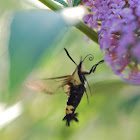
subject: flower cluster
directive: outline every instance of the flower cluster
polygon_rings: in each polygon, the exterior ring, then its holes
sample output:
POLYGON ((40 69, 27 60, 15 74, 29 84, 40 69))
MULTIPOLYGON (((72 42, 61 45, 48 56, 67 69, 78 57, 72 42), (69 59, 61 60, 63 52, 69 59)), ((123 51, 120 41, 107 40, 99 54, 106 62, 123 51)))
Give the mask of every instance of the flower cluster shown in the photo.
POLYGON ((83 20, 87 25, 98 32, 99 40, 99 42, 101 50, 105 52, 105 60, 109 66, 112 66, 114 73, 121 76, 122 79, 132 84, 139 85, 140 85, 140 31, 140 0, 83 0, 81 4, 83 4, 87 7, 89 8, 90 12, 83 20))

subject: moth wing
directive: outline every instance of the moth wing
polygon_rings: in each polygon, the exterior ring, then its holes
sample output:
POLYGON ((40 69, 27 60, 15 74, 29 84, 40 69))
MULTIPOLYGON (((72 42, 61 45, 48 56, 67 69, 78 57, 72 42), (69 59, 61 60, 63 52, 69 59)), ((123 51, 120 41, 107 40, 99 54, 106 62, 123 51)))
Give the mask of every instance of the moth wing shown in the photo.
POLYGON ((50 94, 54 94, 59 88, 63 87, 68 84, 71 79, 71 75, 66 76, 52 78, 49 78, 40 80, 36 80, 31 82, 29 82, 25 85, 28 85, 26 86, 32 89, 43 93, 50 94))

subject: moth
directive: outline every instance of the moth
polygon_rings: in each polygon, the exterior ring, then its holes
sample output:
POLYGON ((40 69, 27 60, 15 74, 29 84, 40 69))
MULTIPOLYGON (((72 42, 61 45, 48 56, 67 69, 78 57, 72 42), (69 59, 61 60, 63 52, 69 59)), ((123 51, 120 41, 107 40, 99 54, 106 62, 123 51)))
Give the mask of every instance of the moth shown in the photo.
POLYGON ((27 84, 28 87, 38 91, 41 92, 48 94, 53 94, 60 88, 64 88, 65 86, 67 87, 67 91, 65 91, 67 94, 67 101, 65 111, 66 114, 63 120, 66 120, 66 126, 70 126, 70 122, 73 120, 77 122, 78 122, 77 116, 77 112, 76 114, 75 111, 79 104, 81 100, 84 93, 86 93, 87 98, 88 100, 88 95, 86 89, 86 84, 88 85, 90 93, 91 93, 91 90, 87 80, 85 76, 95 72, 96 69, 98 65, 104 62, 104 60, 99 61, 99 62, 92 66, 90 70, 89 71, 85 70, 84 61, 88 56, 93 56, 91 57, 89 57, 89 60, 92 61, 93 57, 94 56, 92 54, 88 54, 83 60, 81 59, 78 65, 76 63, 72 58, 66 49, 65 47, 64 49, 67 55, 70 59, 76 66, 75 70, 74 71, 71 75, 69 75, 58 77, 44 79, 37 81, 31 82, 27 84))

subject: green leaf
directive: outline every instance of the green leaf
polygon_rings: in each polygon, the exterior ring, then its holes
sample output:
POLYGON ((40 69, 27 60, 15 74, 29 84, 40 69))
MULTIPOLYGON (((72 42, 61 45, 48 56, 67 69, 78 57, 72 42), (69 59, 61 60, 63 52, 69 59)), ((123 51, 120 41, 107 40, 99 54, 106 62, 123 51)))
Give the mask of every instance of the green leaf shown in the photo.
POLYGON ((122 101, 124 102, 120 105, 120 109, 124 110, 126 113, 131 113, 135 107, 140 101, 140 95, 139 94, 132 97, 131 98, 126 100, 127 101, 122 101))
POLYGON ((66 30, 67 25, 59 13, 50 12, 42 11, 31 11, 27 12, 19 12, 15 13, 13 21, 11 25, 11 33, 9 43, 10 73, 10 92, 15 91, 20 85, 23 81, 36 65, 44 53, 48 55, 49 57, 50 53, 49 48, 59 39, 64 35, 64 31, 66 30))
POLYGON ((73 6, 78 6, 82 1, 83 0, 73 0, 73 6))
POLYGON ((66 7, 68 7, 68 4, 63 0, 53 0, 65 6, 66 7))

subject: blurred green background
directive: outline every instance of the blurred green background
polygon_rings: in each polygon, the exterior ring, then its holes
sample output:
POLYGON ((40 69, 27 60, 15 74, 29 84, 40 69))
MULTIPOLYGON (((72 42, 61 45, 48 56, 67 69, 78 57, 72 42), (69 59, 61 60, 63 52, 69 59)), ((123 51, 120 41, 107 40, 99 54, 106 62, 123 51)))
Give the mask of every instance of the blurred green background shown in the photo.
MULTIPOLYGON (((39 41, 45 41, 52 33, 54 38, 49 39, 54 43, 48 44, 44 43, 39 47, 46 46, 47 49, 42 52, 44 53, 37 52, 41 57, 31 63, 33 67, 28 71, 26 71, 29 66, 24 67, 27 60, 20 63, 23 58, 29 56, 24 54, 24 51, 17 55, 16 61, 12 59, 11 55, 16 55, 18 49, 16 45, 10 42, 8 47, 8 41, 13 37, 15 42, 17 40, 16 44, 22 44, 28 52, 28 49, 33 53, 29 54, 31 59, 34 53, 31 47, 27 43, 26 36, 30 41, 30 35, 35 33, 35 24, 30 30, 31 34, 23 33, 22 40, 19 41, 20 38, 19 33, 15 34, 15 28, 13 31, 10 23, 9 12, 7 15, 7 6, 9 1, 8 0, 6 5, 1 1, 2 8, 4 9, 1 15, 0 26, 1 34, 0 41, 0 70, 1 68, 0 77, 0 140, 61 140, 65 139, 72 140, 83 140, 87 139, 90 140, 94 139, 99 140, 140 140, 140 134, 139 132, 140 128, 140 119, 139 115, 140 105, 139 98, 140 100, 140 87, 130 85, 124 82, 117 76, 113 74, 111 68, 107 67, 105 63, 98 66, 94 74, 87 76, 93 95, 89 97, 89 105, 86 96, 84 95, 77 109, 79 122, 78 123, 72 122, 70 127, 68 128, 62 120, 65 114, 65 105, 67 100, 67 96, 61 88, 55 95, 46 95, 27 88, 25 84, 27 80, 46 78, 62 76, 71 74, 75 70, 75 66, 68 58, 64 50, 66 48, 74 60, 78 63, 81 56, 84 57, 91 52, 94 56, 94 60, 90 61, 86 58, 85 64, 87 71, 96 63, 104 58, 104 56, 98 45, 91 41, 88 43, 84 38, 83 34, 73 27, 65 27, 66 25, 64 21, 58 22, 60 23, 51 26, 56 27, 60 24, 59 28, 62 31, 63 27, 67 29, 63 32, 58 31, 55 37, 56 29, 48 33, 48 28, 43 29, 46 34, 44 38, 42 38, 42 32, 38 32, 37 36, 39 41), (10 80, 13 79, 21 79, 20 83, 10 80), (11 52, 10 45, 16 47, 11 52), (17 89, 12 91, 10 84, 17 89), (19 66, 23 68, 21 73, 19 66), (10 39, 9 38, 9 33, 11 34, 10 39), (58 38, 58 33, 61 35, 58 38), (12 68, 13 64, 17 63, 12 68), (7 121, 11 119, 11 121, 7 121)), ((31 9, 35 9, 34 5, 25 2, 26 6, 24 10, 31 9)), ((14 4, 9 8, 13 9, 22 9, 21 2, 18 6, 14 7, 14 4)), ((33 40, 31 44, 36 43, 33 40)), ((36 53, 37 49, 33 49, 36 53)), ((44 18, 42 16, 41 22, 44 18)), ((27 22, 22 24, 29 23, 27 22)))

